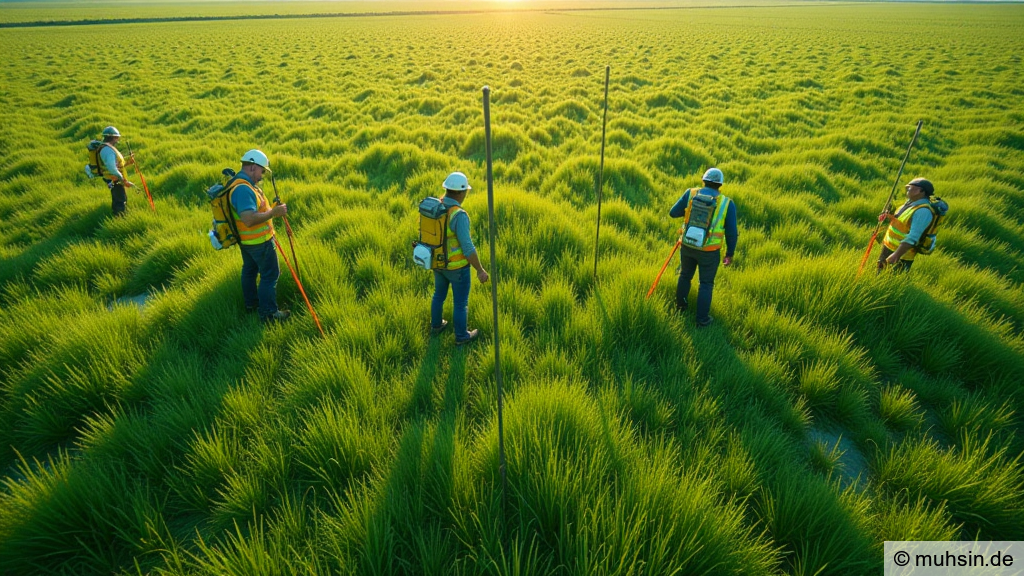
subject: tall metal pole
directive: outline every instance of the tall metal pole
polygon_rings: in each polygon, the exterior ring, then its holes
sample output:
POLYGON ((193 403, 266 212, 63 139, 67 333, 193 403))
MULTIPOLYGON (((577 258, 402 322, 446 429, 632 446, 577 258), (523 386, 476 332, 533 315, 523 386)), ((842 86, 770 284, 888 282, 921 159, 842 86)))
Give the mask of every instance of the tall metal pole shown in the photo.
MULTIPOLYGON (((503 416, 503 386, 500 351, 498 304, 498 286, 499 270, 496 258, 496 225, 494 209, 492 163, 492 146, 489 105, 490 88, 486 86, 482 88, 485 130, 486 170, 489 224, 489 244, 491 267, 491 286, 493 321, 493 343, 498 405, 499 463, 499 468, 502 485, 502 505, 503 535, 507 521, 508 493, 507 480, 507 469, 504 445, 503 416)), ((506 534, 503 538, 507 554, 508 550, 506 534)))
POLYGON ((599 236, 601 217, 601 209, 603 193, 603 174, 605 143, 606 127, 608 104, 608 93, 610 69, 610 65, 606 65, 606 73, 604 89, 604 109, 603 116, 601 146, 599 175, 597 191, 597 221, 595 241, 594 277, 596 283, 599 254, 599 236))
MULTIPOLYGON (((293 233, 286 214, 282 218, 285 225, 287 235, 295 266, 297 276, 300 276, 299 269, 299 265, 294 247, 293 233)), ((272 184, 275 195, 274 201, 275 205, 282 203, 276 185, 274 173, 272 170, 270 174, 272 184)))
MULTIPOLYGON (((917 124, 916 129, 899 169, 888 199, 883 210, 883 214, 888 213, 891 209, 893 199, 906 163, 909 157, 911 151, 922 128, 923 120, 919 120, 917 124)), ((859 266, 857 277, 859 278, 863 272, 866 263, 869 257, 878 235, 882 227, 881 220, 876 226, 859 266)))

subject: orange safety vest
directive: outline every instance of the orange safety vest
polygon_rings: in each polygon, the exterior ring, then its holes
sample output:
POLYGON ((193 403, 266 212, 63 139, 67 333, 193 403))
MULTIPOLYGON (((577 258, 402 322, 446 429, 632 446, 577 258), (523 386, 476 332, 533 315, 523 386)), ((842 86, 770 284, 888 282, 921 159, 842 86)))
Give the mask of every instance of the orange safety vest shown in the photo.
MULTIPOLYGON (((883 239, 883 245, 890 250, 896 251, 901 243, 909 233, 911 228, 911 221, 914 213, 921 208, 929 209, 929 204, 920 204, 903 210, 894 219, 890 220, 890 224, 883 239)), ((901 256, 901 260, 913 261, 917 254, 916 245, 901 256)), ((933 222, 935 216, 933 211, 933 222)))
POLYGON ((238 230, 240 243, 244 245, 259 245, 273 238, 274 234, 272 218, 252 227, 246 226, 239 216, 230 197, 240 185, 246 185, 254 190, 257 201, 257 212, 266 212, 272 209, 269 202, 261 189, 243 178, 236 178, 229 186, 229 201, 234 219, 238 230))

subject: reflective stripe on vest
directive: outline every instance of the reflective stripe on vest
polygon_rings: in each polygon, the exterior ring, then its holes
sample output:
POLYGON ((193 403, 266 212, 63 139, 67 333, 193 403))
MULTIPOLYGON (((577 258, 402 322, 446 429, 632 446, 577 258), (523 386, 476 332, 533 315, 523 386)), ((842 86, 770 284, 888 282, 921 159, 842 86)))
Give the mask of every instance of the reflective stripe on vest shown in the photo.
MULTIPOLYGON (((883 239, 883 245, 890 250, 895 251, 910 232, 913 214, 919 209, 929 207, 922 203, 921 205, 913 206, 902 211, 895 219, 890 221, 890 224, 883 239)), ((913 261, 917 253, 915 248, 911 248, 901 256, 901 260, 913 261)))
POLYGON ((240 185, 246 185, 253 189, 257 202, 257 212, 266 212, 271 209, 270 205, 263 192, 259 187, 242 178, 238 178, 229 184, 229 204, 238 230, 240 243, 246 245, 258 245, 270 240, 274 235, 272 218, 252 227, 246 226, 235 209, 231 196, 240 185))
MULTIPOLYGON (((724 243, 725 219, 731 199, 719 193, 720 202, 710 225, 708 229, 708 233, 701 251, 711 251, 720 250, 724 243)), ((685 214, 683 229, 688 224, 694 196, 699 193, 699 189, 688 189, 690 195, 685 214)))
POLYGON ((469 264, 467 259, 463 253, 453 226, 455 217, 459 213, 464 211, 458 206, 452 206, 448 208, 448 226, 451 232, 447 238, 448 262, 445 269, 450 270, 455 270, 463 268, 469 264))

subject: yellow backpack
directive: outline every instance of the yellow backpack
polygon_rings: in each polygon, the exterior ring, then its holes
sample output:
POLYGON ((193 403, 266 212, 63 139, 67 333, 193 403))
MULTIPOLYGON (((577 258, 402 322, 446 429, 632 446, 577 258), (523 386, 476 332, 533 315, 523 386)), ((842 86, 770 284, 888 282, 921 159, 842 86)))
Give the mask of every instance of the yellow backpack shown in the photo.
POLYGON ((87 146, 89 163, 85 166, 85 173, 90 179, 96 177, 103 177, 103 166, 99 155, 104 146, 104 142, 97 140, 91 140, 87 146))
POLYGON ((208 234, 213 248, 219 250, 229 247, 239 242, 239 235, 235 221, 230 200, 231 193, 243 180, 237 177, 235 172, 231 168, 227 168, 222 171, 225 177, 225 182, 217 183, 208 188, 206 192, 209 199, 213 216, 212 226, 208 234))
POLYGON ((699 193, 696 189, 691 189, 692 199, 683 226, 684 233, 683 242, 687 245, 698 249, 703 248, 711 234, 712 221, 718 208, 718 197, 699 193))
POLYGON ((419 240, 413 242, 413 260, 419 266, 427 270, 440 269, 445 269, 448 263, 447 235, 448 231, 448 210, 441 199, 434 197, 428 197, 419 204, 420 222, 420 229, 419 240))
POLYGON ((932 220, 928 227, 922 235, 915 249, 917 255, 929 255, 934 252, 937 242, 937 230, 947 214, 949 207, 947 203, 939 197, 933 199, 929 199, 929 204, 925 207, 932 212, 933 216, 932 220))

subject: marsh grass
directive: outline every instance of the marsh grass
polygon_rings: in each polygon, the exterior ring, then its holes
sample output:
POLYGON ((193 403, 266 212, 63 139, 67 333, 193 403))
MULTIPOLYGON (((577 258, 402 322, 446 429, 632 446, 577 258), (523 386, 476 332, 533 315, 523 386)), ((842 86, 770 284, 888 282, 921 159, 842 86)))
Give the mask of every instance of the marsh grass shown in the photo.
POLYGON ((1018 7, 874 5, 613 12, 217 22, 187 28, 158 24, 6 31, 0 37, 6 55, 0 184, 0 565, 12 573, 218 574, 843 574, 876 571, 883 540, 1022 539, 1021 399, 1024 359, 1020 207, 1024 209, 1018 7), (295 234, 303 281, 327 333, 321 339, 288 273, 278 282, 279 301, 294 312, 293 322, 265 327, 243 311, 237 256, 207 249, 205 189, 254 145, 269 153, 295 234), (478 253, 499 282, 510 500, 503 511, 499 474, 490 286, 474 285, 468 313, 482 340, 468 349, 428 332, 430 276, 415 269, 408 254, 416 229, 415 205, 456 168, 468 174, 475 190, 465 201, 478 253), (708 330, 673 311, 675 262, 650 300, 642 298, 676 235, 666 211, 709 165, 721 166, 740 211, 740 247, 733 267, 720 269, 708 330), (930 177, 952 206, 935 255, 918 258, 911 275, 855 275, 856 264, 918 118, 926 127, 904 173, 930 177), (106 189, 81 174, 85 142, 112 122, 130 137, 156 197, 156 215, 133 193, 126 218, 111 219, 106 189), (490 263, 479 89, 491 84, 498 264, 490 263), (612 64, 598 279, 592 261, 601 107, 600 68, 612 64), (927 32, 921 51, 902 51, 889 40, 911 26, 927 32), (836 21, 859 28, 857 42, 837 32, 836 21), (115 302, 148 294, 143 307, 115 302))

